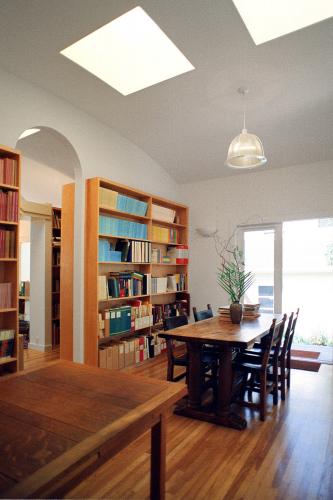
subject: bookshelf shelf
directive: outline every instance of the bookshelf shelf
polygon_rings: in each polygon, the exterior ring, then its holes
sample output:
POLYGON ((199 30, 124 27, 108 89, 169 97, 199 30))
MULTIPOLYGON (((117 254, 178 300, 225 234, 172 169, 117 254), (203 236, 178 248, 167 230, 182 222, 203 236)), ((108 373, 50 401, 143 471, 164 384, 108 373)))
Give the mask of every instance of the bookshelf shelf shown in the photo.
POLYGON ((104 206, 100 206, 99 209, 100 213, 103 213, 111 215, 115 215, 115 216, 123 218, 127 220, 136 220, 146 222, 150 221, 150 217, 144 216, 128 213, 120 210, 114 209, 104 206))
MULTIPOLYGON (((110 250, 114 251, 117 240, 141 241, 151 243, 151 249, 161 253, 161 259, 180 245, 186 249, 188 244, 188 207, 102 178, 94 178, 86 180, 86 211, 85 254, 85 299, 84 338, 85 364, 99 366, 99 347, 127 337, 131 338, 135 335, 148 336, 154 331, 154 324, 142 329, 109 336, 104 332, 108 317, 112 320, 110 310, 119 310, 132 302, 134 308, 139 300, 143 308, 148 307, 171 311, 172 306, 189 308, 189 295, 187 291, 175 291, 156 294, 146 294, 113 298, 103 300, 99 299, 105 296, 104 283, 107 283, 107 278, 111 276, 110 287, 119 286, 121 290, 136 289, 137 284, 135 275, 129 274, 135 271, 144 275, 142 283, 144 293, 147 282, 148 290, 151 277, 169 281, 168 274, 175 275, 173 279, 188 284, 188 264, 140 262, 124 262, 102 261, 99 257, 99 239, 107 239, 111 244, 110 250), (119 232, 112 228, 109 233, 100 231, 100 216, 112 216, 129 222, 146 224, 147 228, 147 238, 133 238, 126 235, 120 236, 110 232, 119 232), (153 235, 153 226, 160 226, 170 233, 170 239, 174 238, 177 242, 155 241, 153 235), (125 206, 137 209, 137 214, 128 213, 120 209, 125 206), (168 210, 171 214, 170 223, 160 220, 168 210), (128 273, 130 277, 123 276, 116 273, 128 273), (131 287, 125 283, 128 278, 131 283, 131 287), (173 212, 176 222, 171 222, 173 212), (129 201, 126 197, 135 198, 129 201), (183 306, 184 301, 187 305, 183 306)), ((161 237, 165 234, 161 231, 161 237)), ((142 251, 146 252, 146 246, 142 251)))
POLYGON ((156 219, 152 219, 152 223, 160 226, 176 228, 181 229, 186 229, 187 227, 186 225, 182 224, 168 222, 156 219))
POLYGON ((0 183, 0 189, 5 189, 17 191, 19 190, 19 187, 17 186, 11 185, 0 183))
POLYGON ((7 225, 18 226, 19 224, 18 222, 12 221, 0 220, 0 225, 7 225))
POLYGON ((158 296, 169 295, 181 293, 189 293, 188 290, 181 290, 179 291, 168 291, 164 292, 156 293, 151 294, 151 296, 158 296))
MULTIPOLYGON (((11 372, 18 371, 19 347, 18 337, 19 329, 18 313, 19 309, 19 291, 18 272, 19 264, 18 260, 19 250, 19 220, 0 220, 0 229, 4 237, 0 246, 1 250, 0 267, 0 289, 2 307, 0 310, 0 338, 1 342, 5 342, 9 340, 6 352, 6 356, 0 358, 0 373, 11 372), (8 339, 8 333, 11 333, 8 339)), ((5 146, 0 146, 1 179, 0 188, 3 192, 2 207, 10 214, 10 218, 14 219, 19 218, 21 166, 21 156, 19 152, 5 146)))
POLYGON ((28 300, 26 301, 30 300, 30 297, 29 296, 19 296, 19 300, 28 300))
POLYGON ((136 241, 141 241, 150 242, 150 240, 141 238, 137 238, 125 236, 119 236, 107 234, 99 233, 99 238, 114 239, 124 239, 136 241))
POLYGON ((10 363, 15 363, 13 362, 17 363, 17 358, 15 357, 3 357, 5 358, 0 358, 0 365, 4 365, 10 363))
POLYGON ((52 346, 54 347, 60 344, 60 326, 59 322, 60 300, 60 269, 61 247, 61 220, 62 212, 60 207, 52 207, 52 241, 51 245, 52 255, 52 287, 55 288, 59 287, 59 291, 52 291, 51 293, 52 315, 51 320, 52 346))

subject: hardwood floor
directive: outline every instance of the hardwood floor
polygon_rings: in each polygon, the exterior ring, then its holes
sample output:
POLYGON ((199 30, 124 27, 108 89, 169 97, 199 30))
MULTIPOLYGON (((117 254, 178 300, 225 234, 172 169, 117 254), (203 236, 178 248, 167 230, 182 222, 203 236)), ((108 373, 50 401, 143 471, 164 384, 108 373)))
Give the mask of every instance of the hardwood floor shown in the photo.
MULTIPOLYGON (((258 413, 245 409, 248 425, 246 431, 238 431, 170 414, 168 421, 167 448, 167 499, 203 499, 207 500, 236 499, 252 500, 281 499, 295 500, 333 499, 333 366, 322 365, 318 373, 292 370, 292 388, 285 401, 274 408, 269 399, 267 422, 260 422, 258 413)), ((107 463, 68 494, 68 498, 84 498, 141 499, 148 498, 149 488, 149 454, 150 446, 149 435, 146 434, 107 463)), ((127 369, 128 372, 164 379, 166 372, 166 359, 162 356, 135 368, 127 369)), ((37 356, 29 354, 30 369, 36 361, 38 367, 43 365, 41 353, 37 356)), ((45 362, 50 362, 50 354, 46 353, 45 362)))

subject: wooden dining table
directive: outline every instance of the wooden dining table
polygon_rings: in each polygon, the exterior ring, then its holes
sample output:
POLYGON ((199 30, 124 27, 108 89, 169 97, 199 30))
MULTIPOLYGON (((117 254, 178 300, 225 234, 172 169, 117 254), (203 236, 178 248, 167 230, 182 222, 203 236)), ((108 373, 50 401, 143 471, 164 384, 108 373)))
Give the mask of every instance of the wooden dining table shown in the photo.
POLYGON ((59 498, 64 496, 68 491, 146 431, 151 431, 150 498, 163 500, 165 491, 165 471, 166 449, 165 421, 167 409, 186 394, 186 388, 182 385, 116 371, 96 368, 64 361, 59 361, 47 367, 26 373, 11 375, 0 380, 0 498, 59 498))
POLYGON ((246 428, 247 422, 243 417, 231 409, 232 383, 233 379, 232 368, 232 361, 235 348, 249 348, 269 332, 273 318, 281 319, 282 315, 263 314, 254 320, 244 320, 239 324, 235 324, 219 316, 160 333, 160 336, 166 339, 177 340, 186 343, 189 363, 188 370, 188 396, 175 411, 177 414, 206 421, 241 430, 246 428), (216 404, 211 408, 202 404, 202 372, 201 357, 203 345, 214 346, 218 354, 219 365, 217 399, 216 404))

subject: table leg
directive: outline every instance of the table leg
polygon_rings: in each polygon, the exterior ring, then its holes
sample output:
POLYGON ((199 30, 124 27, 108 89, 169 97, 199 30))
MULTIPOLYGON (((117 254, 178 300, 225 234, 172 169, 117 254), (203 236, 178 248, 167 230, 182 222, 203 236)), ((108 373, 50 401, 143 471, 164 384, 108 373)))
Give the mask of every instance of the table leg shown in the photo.
POLYGON ((201 368, 201 348, 200 344, 196 343, 189 342, 188 345, 189 365, 188 370, 189 370, 188 385, 188 400, 187 404, 188 408, 193 409, 200 409, 201 405, 201 383, 202 379, 201 368))
POLYGON ((239 415, 231 411, 232 377, 232 349, 222 347, 220 352, 219 361, 220 366, 219 371, 218 397, 216 413, 221 424, 230 427, 241 430, 245 428, 247 424, 246 420, 239 415))
POLYGON ((166 459, 166 426, 165 415, 160 415, 160 421, 152 427, 151 432, 151 469, 150 492, 150 496, 151 500, 165 500, 165 481, 166 459))

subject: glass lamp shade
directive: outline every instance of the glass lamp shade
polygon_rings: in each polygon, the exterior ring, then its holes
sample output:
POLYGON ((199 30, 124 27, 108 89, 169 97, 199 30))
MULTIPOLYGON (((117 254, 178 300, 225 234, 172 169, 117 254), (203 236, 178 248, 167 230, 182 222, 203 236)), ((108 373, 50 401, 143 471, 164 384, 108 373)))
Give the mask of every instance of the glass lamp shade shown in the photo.
POLYGON ((261 140, 256 135, 248 133, 246 129, 243 129, 241 133, 233 139, 229 147, 227 159, 225 163, 228 166, 233 168, 248 169, 264 165, 267 161, 261 140))

